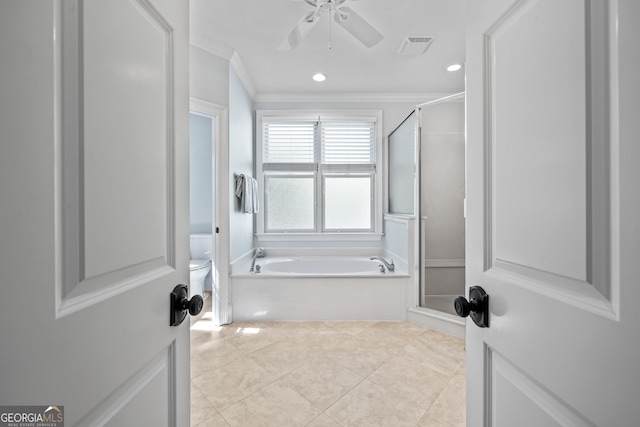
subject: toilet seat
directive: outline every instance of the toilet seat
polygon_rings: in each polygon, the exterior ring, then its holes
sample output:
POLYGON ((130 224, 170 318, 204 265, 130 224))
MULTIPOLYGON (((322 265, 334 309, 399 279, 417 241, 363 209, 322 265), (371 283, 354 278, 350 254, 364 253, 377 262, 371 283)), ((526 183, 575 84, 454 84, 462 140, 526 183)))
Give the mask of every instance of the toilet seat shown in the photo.
POLYGON ((194 271, 206 268, 208 268, 210 263, 210 260, 190 260, 190 261, 189 265, 190 271, 194 271))

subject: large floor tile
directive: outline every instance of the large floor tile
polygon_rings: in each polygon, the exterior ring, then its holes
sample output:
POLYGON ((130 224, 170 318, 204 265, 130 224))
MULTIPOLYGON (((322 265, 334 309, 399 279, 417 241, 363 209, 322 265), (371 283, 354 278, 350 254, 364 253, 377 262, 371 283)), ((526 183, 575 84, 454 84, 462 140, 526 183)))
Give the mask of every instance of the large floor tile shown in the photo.
POLYGON ((221 411, 225 409, 248 396, 254 392, 263 388, 274 381, 275 377, 265 369, 246 356, 223 367, 212 370, 192 379, 192 381, 202 392, 217 410, 221 411))
POLYGON ((397 328, 389 327, 377 327, 377 325, 373 325, 372 327, 366 329, 354 336, 357 341, 362 341, 376 344, 376 345, 390 350, 400 348, 413 341, 417 335, 411 334, 400 333, 397 328))
POLYGON ((244 354, 233 345, 222 339, 208 341, 192 347, 191 352, 191 377, 193 378, 215 369, 223 367, 245 356, 244 354))
POLYGON ((418 341, 405 345, 403 357, 410 363, 428 367, 447 376, 453 376, 464 363, 463 360, 453 355, 446 355, 438 351, 434 351, 431 347, 425 346, 418 341))
POLYGON ((350 335, 356 335, 362 332, 376 323, 372 322, 349 321, 345 321, 341 322, 327 322, 326 324, 330 327, 341 331, 346 333, 350 335))
POLYGON ((406 358, 398 356, 388 361, 367 378, 369 380, 401 397, 412 405, 425 411, 430 408, 433 403, 440 395, 447 385, 451 377, 441 373, 424 365, 415 363, 414 358, 406 358))
POLYGON ((226 327, 228 332, 224 335, 224 339, 242 352, 249 353, 261 349, 282 339, 285 336, 269 324, 257 323, 235 323, 226 327))
POLYGON ((340 346, 327 353, 329 358, 337 362, 347 368, 364 377, 368 376, 381 366, 388 360, 392 358, 395 354, 392 350, 378 342, 370 341, 362 341, 355 339, 351 339, 340 346))
POLYGON ((316 408, 309 402, 293 390, 278 383, 274 383, 252 394, 249 398, 245 399, 222 411, 223 416, 231 427, 272 427, 303 426, 310 422, 320 415, 321 411, 316 408))
POLYGON ((413 338, 424 333, 426 328, 420 326, 404 322, 377 322, 372 324, 369 331, 373 331, 393 334, 393 335, 406 337, 409 338, 413 338))
POLYGON ((364 426, 368 427, 379 426, 400 427, 409 426, 414 427, 426 411, 407 401, 404 397, 369 380, 365 380, 324 412, 333 419, 345 426, 364 426))
POLYGON ((464 427, 466 424, 466 415, 465 394, 466 392, 464 370, 462 370, 452 377, 443 391, 420 421, 417 427, 431 427, 435 426, 450 427, 464 427))
POLYGON ((331 418, 325 414, 321 414, 321 415, 305 426, 306 427, 341 427, 341 425, 331 418))
POLYGON ((465 356, 465 343, 463 339, 455 337, 434 330, 426 329, 417 337, 416 342, 424 344, 429 347, 434 351, 448 356, 462 360, 465 356))
POLYGON ((308 363, 321 360, 323 356, 323 351, 315 351, 309 344, 296 342, 288 339, 282 339, 248 354, 253 360, 273 374, 277 379, 298 368, 308 363))
POLYGON ((322 410, 326 409, 364 380, 364 377, 357 374, 334 361, 328 360, 318 362, 305 364, 282 378, 280 383, 291 388, 307 399, 316 407, 322 410))
POLYGON ((191 389, 191 425, 195 426, 200 423, 216 416, 218 412, 211 403, 201 391, 199 388, 192 384, 191 389))
POLYGON ((319 323, 320 326, 314 331, 312 330, 307 330, 306 333, 299 331, 291 336, 291 339, 299 343, 308 345, 311 351, 317 352, 330 352, 342 347, 353 340, 352 336, 345 332, 319 323))
POLYGON ((299 342, 309 343, 318 337, 336 333, 336 330, 321 322, 273 322, 272 325, 274 329, 283 334, 285 338, 299 342))
POLYGON ((206 419, 201 422, 197 424, 191 424, 192 427, 230 427, 226 421, 221 414, 216 411, 216 412, 206 419))

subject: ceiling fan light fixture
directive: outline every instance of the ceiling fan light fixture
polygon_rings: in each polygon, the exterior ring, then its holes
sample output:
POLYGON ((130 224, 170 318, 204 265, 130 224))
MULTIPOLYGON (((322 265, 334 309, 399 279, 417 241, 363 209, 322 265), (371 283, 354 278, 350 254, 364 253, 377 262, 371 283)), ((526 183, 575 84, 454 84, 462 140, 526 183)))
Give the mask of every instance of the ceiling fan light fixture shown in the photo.
POLYGON ((314 81, 318 82, 322 82, 326 80, 327 76, 323 73, 317 73, 312 76, 312 77, 314 81))
POLYGON ((321 15, 325 14, 329 15, 330 22, 329 33, 329 47, 331 50, 331 21, 334 21, 366 47, 371 48, 380 42, 385 37, 377 30, 365 19, 349 7, 344 6, 345 0, 303 0, 316 9, 312 12, 303 16, 280 45, 277 50, 284 51, 290 51, 299 46, 302 40, 311 30, 320 19, 321 15))

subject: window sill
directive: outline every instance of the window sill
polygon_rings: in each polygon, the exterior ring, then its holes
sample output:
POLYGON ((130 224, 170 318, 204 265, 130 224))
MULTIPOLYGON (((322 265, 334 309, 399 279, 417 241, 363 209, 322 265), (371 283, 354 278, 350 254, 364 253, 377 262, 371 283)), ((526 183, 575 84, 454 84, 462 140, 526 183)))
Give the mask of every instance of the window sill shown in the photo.
POLYGON ((256 234, 258 241, 381 241, 383 234, 381 233, 259 233, 256 234))

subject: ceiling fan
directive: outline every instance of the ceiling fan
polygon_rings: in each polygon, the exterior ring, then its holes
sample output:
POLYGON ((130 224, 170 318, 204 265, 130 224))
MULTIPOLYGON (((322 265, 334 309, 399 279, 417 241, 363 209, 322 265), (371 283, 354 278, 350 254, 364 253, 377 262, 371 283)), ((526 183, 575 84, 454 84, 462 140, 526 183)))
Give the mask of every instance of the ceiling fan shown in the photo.
MULTIPOLYGON (((283 41, 277 49, 281 51, 287 51, 295 49, 309 33, 320 19, 321 13, 328 13, 335 21, 339 25, 351 34, 365 46, 370 48, 380 42, 384 37, 376 29, 357 13, 350 8, 343 5, 346 0, 303 0, 307 3, 315 8, 315 10, 301 18, 293 29, 283 41)), ((329 49, 332 46, 329 41, 329 49)))

